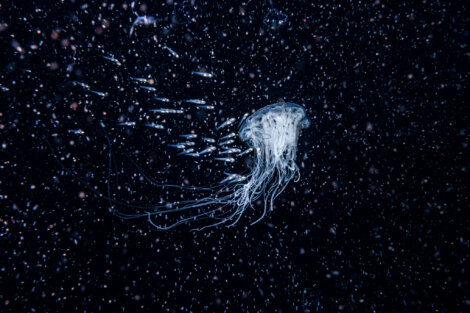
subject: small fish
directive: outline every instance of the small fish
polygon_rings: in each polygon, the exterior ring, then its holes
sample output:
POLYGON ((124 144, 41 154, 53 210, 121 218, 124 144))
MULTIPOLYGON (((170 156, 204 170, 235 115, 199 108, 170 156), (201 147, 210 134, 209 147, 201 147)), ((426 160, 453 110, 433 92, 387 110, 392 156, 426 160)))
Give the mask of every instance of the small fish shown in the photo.
POLYGON ((169 147, 180 149, 184 149, 187 147, 183 144, 168 144, 169 147))
POLYGON ((179 155, 183 155, 191 153, 195 152, 194 151, 194 149, 192 148, 188 148, 190 149, 187 149, 177 154, 179 155))
POLYGON ((147 86, 139 86, 140 88, 151 92, 155 92, 157 91, 155 87, 147 86))
POLYGON ((179 58, 179 54, 177 53, 169 47, 165 45, 164 44, 163 49, 164 49, 168 50, 174 57, 179 58))
POLYGON ((235 162, 235 159, 230 157, 228 158, 214 158, 214 160, 226 162, 232 163, 235 162))
POLYGON ((5 91, 5 92, 10 90, 9 89, 9 88, 2 86, 0 86, 0 90, 5 91))
POLYGON ((236 136, 236 133, 232 132, 225 136, 220 138, 219 141, 220 141, 232 138, 236 136))
POLYGON ((222 184, 230 182, 238 182, 242 181, 246 179, 246 176, 244 176, 237 174, 229 174, 228 177, 219 182, 222 184))
POLYGON ((246 180, 247 177, 242 175, 238 175, 237 179, 236 177, 236 182, 240 182, 246 180))
POLYGON ((200 152, 198 153, 202 155, 210 153, 216 150, 216 147, 212 146, 208 147, 200 152))
POLYGON ((224 179, 221 181, 219 182, 222 184, 229 182, 235 179, 237 175, 238 174, 231 174, 229 175, 224 179))
POLYGON ((158 129, 165 129, 163 125, 154 123, 146 123, 148 124, 144 124, 144 126, 153 128, 158 129))
POLYGON ((146 84, 150 83, 150 79, 145 78, 131 77, 131 79, 137 82, 142 83, 146 83, 146 84))
POLYGON ((215 106, 211 105, 206 105, 208 106, 196 106, 196 108, 201 109, 206 109, 211 110, 215 109, 215 106))
POLYGON ((122 65, 120 61, 114 57, 112 56, 102 56, 102 58, 103 58, 114 63, 119 66, 121 66, 122 65))
POLYGON ((253 148, 250 148, 246 150, 242 152, 241 151, 238 155, 237 153, 237 157, 245 155, 253 151, 253 148))
POLYGON ((153 99, 161 102, 168 103, 170 102, 170 99, 166 98, 158 97, 153 97, 153 99))
POLYGON ((75 85, 78 85, 84 88, 85 89, 89 90, 90 88, 90 86, 84 83, 76 81, 71 82, 75 85))
POLYGON ((198 137, 198 135, 196 134, 183 134, 179 135, 180 137, 188 139, 193 139, 198 137))
POLYGON ((182 100, 182 102, 187 103, 202 105, 206 104, 206 101, 205 100, 197 99, 188 99, 186 100, 182 100))
POLYGON ((80 129, 76 129, 78 130, 68 130, 69 133, 72 133, 76 135, 82 135, 86 133, 82 130, 80 129))
POLYGON ((204 142, 211 143, 215 143, 216 141, 215 139, 207 137, 203 137, 202 139, 204 142))
POLYGON ((242 117, 238 125, 239 126, 243 123, 246 118, 248 117, 249 113, 245 113, 242 117))
POLYGON ((165 114, 181 114, 185 112, 182 110, 172 109, 166 108, 162 108, 160 109, 151 109, 150 112, 160 113, 165 114))
POLYGON ((195 143, 191 141, 187 141, 180 144, 182 144, 188 146, 194 146, 195 144, 195 143))
POLYGON ((206 72, 204 72, 192 71, 192 74, 200 76, 206 78, 211 78, 215 75, 214 74, 206 72))
POLYGON ((225 127, 230 125, 233 124, 236 119, 234 118, 230 118, 228 119, 223 123, 219 126, 215 128, 217 129, 215 130, 218 130, 225 127))
POLYGON ((233 139, 232 139, 231 139, 218 143, 219 146, 229 145, 235 142, 234 141, 233 139))
POLYGON ((185 154, 185 155, 193 157, 200 157, 200 154, 197 152, 193 152, 195 153, 189 153, 185 154))
POLYGON ((104 92, 101 92, 92 90, 88 90, 89 92, 97 95, 104 98, 104 97, 108 96, 108 93, 104 92))
POLYGON ((221 151, 221 152, 218 153, 220 154, 228 154, 237 153, 241 152, 241 150, 237 148, 232 148, 230 149, 221 151))
POLYGON ((126 122, 122 122, 117 124, 119 126, 128 126, 132 127, 136 125, 136 122, 130 121, 126 122))

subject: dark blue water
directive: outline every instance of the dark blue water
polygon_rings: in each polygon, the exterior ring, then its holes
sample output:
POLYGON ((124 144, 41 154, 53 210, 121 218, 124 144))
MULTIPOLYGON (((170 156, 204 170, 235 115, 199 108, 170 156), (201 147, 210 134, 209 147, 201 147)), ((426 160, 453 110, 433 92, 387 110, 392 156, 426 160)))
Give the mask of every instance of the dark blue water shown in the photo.
MULTIPOLYGON (((453 2, 335 2, 193 1, 150 3, 35 1, 27 5, 7 2, 0 7, 1 84, 0 132, 1 136, 0 199, 1 207, 0 312, 158 312, 166 310, 172 312, 462 312, 469 306, 467 270, 468 258, 469 149, 468 72, 468 8, 453 2), (257 201, 235 227, 219 226, 195 233, 188 224, 162 233, 144 218, 124 220, 109 212, 111 207, 128 214, 145 212, 155 205, 207 197, 207 190, 164 188, 160 185, 210 186, 226 177, 226 173, 246 173, 254 162, 249 155, 227 164, 210 157, 190 157, 167 145, 183 141, 179 135, 196 133, 195 150, 208 147, 202 137, 220 138, 235 130, 242 116, 270 104, 283 101, 297 103, 305 108, 312 125, 300 135, 297 156, 301 179, 290 183, 276 200, 274 210, 253 227, 249 221, 259 216, 264 203, 257 201), (155 114, 150 111, 161 107, 185 111, 180 114, 155 114), (202 108, 187 99, 203 100, 213 108, 202 108), (216 129, 229 118, 237 118, 233 126, 216 129), (164 126, 164 130, 145 126, 152 123, 164 126)), ((181 217, 176 213, 155 222, 176 221, 181 217)), ((247 149, 237 137, 232 146, 247 149)))

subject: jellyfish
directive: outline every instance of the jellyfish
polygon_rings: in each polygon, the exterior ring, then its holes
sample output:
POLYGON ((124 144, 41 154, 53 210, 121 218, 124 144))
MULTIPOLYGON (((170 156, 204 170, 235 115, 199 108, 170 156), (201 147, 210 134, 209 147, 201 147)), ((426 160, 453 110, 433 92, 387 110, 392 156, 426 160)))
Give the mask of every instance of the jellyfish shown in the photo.
POLYGON ((296 177, 297 182, 300 178, 300 171, 295 161, 300 130, 310 127, 310 121, 303 107, 293 103, 275 103, 260 109, 247 119, 239 131, 239 138, 255 150, 255 162, 247 182, 240 186, 233 192, 238 208, 237 214, 240 216, 256 200, 262 195, 265 201, 262 215, 253 224, 262 219, 265 215, 268 207, 272 212, 274 201, 291 180, 296 177))
POLYGON ((264 218, 268 211, 272 211, 274 202, 291 180, 300 180, 300 173, 299 168, 295 162, 300 131, 310 126, 310 121, 304 108, 294 103, 281 102, 269 105, 257 111, 243 122, 237 136, 249 147, 249 151, 253 151, 254 159, 251 169, 247 175, 234 174, 210 188, 200 188, 212 191, 211 195, 195 200, 191 200, 152 207, 144 213, 128 214, 113 210, 114 214, 124 219, 130 219, 146 216, 151 225, 160 230, 168 230, 180 225, 202 222, 203 226, 196 228, 200 230, 223 224, 230 226, 236 225, 247 210, 251 209, 255 210, 254 202, 260 198, 264 198, 262 211, 250 224, 255 224, 264 218), (165 224, 170 214, 181 214, 185 216, 176 221, 165 224))

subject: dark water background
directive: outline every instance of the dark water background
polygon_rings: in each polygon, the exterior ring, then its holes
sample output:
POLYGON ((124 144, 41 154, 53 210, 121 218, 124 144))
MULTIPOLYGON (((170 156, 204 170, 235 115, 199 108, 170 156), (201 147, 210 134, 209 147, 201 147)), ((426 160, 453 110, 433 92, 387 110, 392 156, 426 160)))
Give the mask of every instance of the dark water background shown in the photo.
MULTIPOLYGON (((464 312, 470 304, 467 275, 469 251, 468 211, 469 199, 469 114, 468 95, 469 51, 468 8, 457 1, 387 2, 278 1, 222 1, 163 3, 137 2, 134 7, 118 2, 32 1, 28 4, 5 2, 0 6, 1 92, 0 128, 2 164, 0 170, 1 208, 0 311, 5 312, 179 312, 464 312), (207 184, 221 178, 227 168, 219 162, 182 158, 166 147, 174 134, 192 131, 214 135, 213 124, 282 100, 304 105, 313 125, 300 136, 298 158, 302 179, 289 185, 277 200, 274 212, 253 227, 247 218, 234 228, 217 227, 194 233, 188 226, 160 233, 143 219, 124 221, 108 212, 109 202, 91 192, 90 187, 107 196, 109 183, 111 197, 130 203, 152 204, 164 199, 192 198, 198 194, 158 188, 138 179, 140 171, 129 162, 134 159, 152 177, 168 183, 207 184), (130 78, 154 76, 158 95, 174 99, 203 98, 217 107, 213 113, 191 109, 185 118, 168 117, 165 124, 174 133, 159 133, 144 127, 127 128, 115 127, 116 121, 137 121, 144 111, 155 107, 155 101, 130 78), (288 15, 285 23, 271 28, 262 22, 271 7, 288 15), (136 14, 158 17, 156 25, 137 27, 132 38, 128 33, 136 14), (73 80, 83 82, 109 95, 103 98, 73 84, 73 80), (203 68, 217 76, 206 81, 190 74, 203 68), (113 143, 112 174, 108 180, 108 139, 113 143), (120 68, 101 57, 112 54, 123 62, 120 68), (162 48, 163 44, 178 52, 178 59, 162 48), (82 129, 87 136, 76 136, 70 130, 82 129), (52 152, 63 159, 59 165, 52 152)), ((238 163, 228 170, 246 170, 246 164, 238 163)))

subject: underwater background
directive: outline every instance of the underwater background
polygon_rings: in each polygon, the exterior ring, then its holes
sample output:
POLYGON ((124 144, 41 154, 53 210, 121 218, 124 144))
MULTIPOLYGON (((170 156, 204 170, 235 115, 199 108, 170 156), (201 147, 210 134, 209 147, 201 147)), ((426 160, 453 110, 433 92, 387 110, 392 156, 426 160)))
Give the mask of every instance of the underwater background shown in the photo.
MULTIPOLYGON (((468 281, 469 236, 469 108, 468 99, 469 52, 468 6, 458 1, 196 1, 60 1, 0 2, 0 134, 1 148, 0 185, 0 312, 465 312, 470 304, 468 281), (169 146, 188 133, 220 139, 231 131, 217 126, 234 117, 233 132, 244 114, 284 100, 303 106, 312 125, 299 136, 297 156, 301 180, 290 183, 275 201, 274 210, 254 226, 249 223, 262 212, 262 198, 235 227, 218 226, 194 232, 188 225, 161 232, 144 218, 124 220, 109 211, 111 207, 131 214, 136 208, 199 198, 202 194, 190 189, 164 188, 151 182, 204 186, 224 179, 226 173, 241 173, 251 167, 250 156, 229 164, 206 157, 192 158, 169 146), (151 114, 151 110, 165 108, 185 111, 181 114, 151 114), (204 108, 182 100, 203 100, 213 108, 204 108), (146 126, 155 122, 165 129, 146 126)), ((237 137, 236 146, 247 148, 237 137)))

